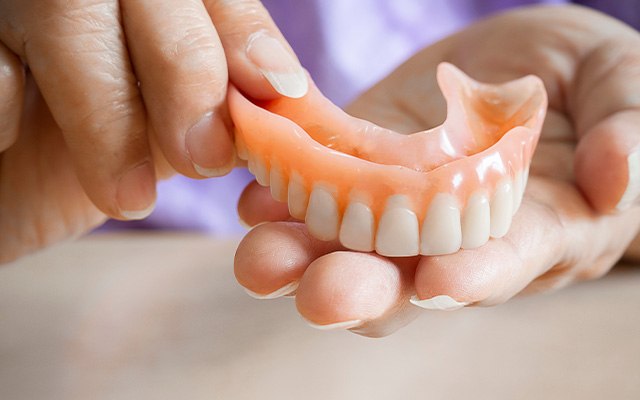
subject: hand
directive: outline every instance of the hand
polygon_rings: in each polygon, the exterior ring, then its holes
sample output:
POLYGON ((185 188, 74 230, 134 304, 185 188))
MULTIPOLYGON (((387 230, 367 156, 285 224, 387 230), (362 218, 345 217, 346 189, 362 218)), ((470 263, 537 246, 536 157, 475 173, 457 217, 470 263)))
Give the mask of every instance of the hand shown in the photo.
MULTIPOLYGON (((444 101, 436 94, 435 71, 437 63, 448 60, 479 81, 502 82, 533 73, 543 79, 550 96, 550 108, 534 160, 524 201, 507 235, 480 248, 437 257, 387 258, 371 253, 346 252, 338 243, 321 242, 310 237, 301 223, 292 221, 263 224, 250 232, 237 250, 235 269, 239 282, 252 292, 266 296, 289 284, 292 289, 297 282, 296 307, 305 319, 324 328, 348 328, 363 335, 378 336, 389 334, 415 317, 419 308, 410 305, 409 299, 417 293, 416 304, 429 309, 455 309, 465 306, 490 306, 500 304, 519 293, 555 289, 576 281, 595 278, 605 274, 620 258, 640 227, 640 209, 632 206, 639 196, 633 162, 627 162, 640 143, 640 34, 604 15, 578 7, 523 8, 479 23, 419 53, 354 103, 349 112, 403 132, 419 131, 442 122, 445 114, 444 101), (617 207, 621 212, 606 214, 617 207)), ((252 183, 245 191, 239 205, 240 216, 248 223, 289 220, 285 205, 269 200, 265 190, 252 183)))
POLYGON ((0 0, 0 264, 29 251, 86 231, 101 222, 105 216, 121 219, 144 218, 154 207, 156 178, 177 172, 195 178, 224 175, 234 166, 233 140, 225 102, 228 78, 252 97, 302 96, 307 90, 306 77, 295 56, 259 1, 185 0, 128 0, 70 1, 0 0))

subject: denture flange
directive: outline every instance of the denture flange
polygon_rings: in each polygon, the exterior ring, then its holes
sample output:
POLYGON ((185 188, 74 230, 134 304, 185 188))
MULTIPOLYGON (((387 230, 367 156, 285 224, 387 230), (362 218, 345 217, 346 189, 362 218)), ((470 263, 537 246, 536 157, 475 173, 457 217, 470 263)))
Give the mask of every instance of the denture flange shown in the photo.
POLYGON ((403 135, 349 116, 333 105, 313 86, 305 97, 298 99, 282 99, 257 105, 250 102, 234 89, 230 87, 229 102, 231 114, 236 126, 236 145, 239 157, 247 159, 249 168, 260 184, 271 187, 274 199, 288 202, 291 216, 305 221, 311 234, 321 240, 340 240, 345 247, 359 251, 373 251, 388 256, 401 256, 446 254, 483 245, 491 237, 500 238, 508 232, 512 217, 521 202, 530 163, 541 129, 547 102, 543 85, 537 77, 529 76, 500 85, 482 84, 471 79, 450 64, 441 64, 438 69, 438 81, 447 102, 448 116, 441 126, 411 135, 403 135))

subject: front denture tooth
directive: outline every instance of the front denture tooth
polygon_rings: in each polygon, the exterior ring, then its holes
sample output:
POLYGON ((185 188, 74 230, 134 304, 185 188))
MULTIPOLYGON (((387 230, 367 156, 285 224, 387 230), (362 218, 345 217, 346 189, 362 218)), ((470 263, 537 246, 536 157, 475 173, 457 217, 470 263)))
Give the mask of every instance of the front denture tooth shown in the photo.
POLYGON ((250 155, 249 156, 247 162, 247 167, 250 173, 251 172, 255 177, 256 166, 256 162, 255 164, 256 158, 257 157, 250 155))
POLYGON ((431 202, 423 223, 421 234, 421 249, 420 253, 423 255, 437 255, 448 254, 456 252, 460 249, 462 240, 460 211, 455 197, 449 194, 440 193, 435 196, 431 202))
POLYGON ((513 210, 513 190, 511 182, 509 180, 505 180, 497 186, 497 187, 490 205, 490 235, 494 238, 502 238, 508 231, 512 220, 513 210))
POLYGON ((339 221, 339 216, 337 203, 330 189, 326 186, 321 184, 315 184, 310 197, 305 220, 308 230, 314 238, 327 241, 333 240, 338 237, 339 221))
POLYGON ((270 189, 272 197, 278 201, 283 202, 287 201, 287 183, 281 167, 278 165, 272 162, 271 166, 270 175, 270 189))
POLYGON ((375 249, 378 254, 386 256, 412 256, 419 254, 419 227, 416 215, 410 208, 410 203, 406 196, 402 195, 394 195, 389 198, 385 209, 379 222, 375 240, 375 249))
POLYGON ((289 179, 287 203, 288 203, 289 212, 291 216, 300 220, 304 220, 306 214, 309 198, 309 194, 303 183, 303 178, 296 172, 292 172, 289 179))
POLYGON ((471 249, 479 247, 483 245, 488 241, 490 234, 490 208, 487 196, 480 192, 475 192, 469 199, 461 221, 462 231, 462 243, 461 247, 464 249, 471 249))
POLYGON ((340 242, 346 247, 352 250, 367 252, 373 251, 374 247, 374 228, 375 224, 373 215, 371 209, 362 202, 352 201, 347 207, 343 217, 339 235, 340 242))
MULTIPOLYGON (((269 186, 270 182, 270 178, 269 173, 264 162, 257 157, 253 161, 254 167, 254 171, 251 172, 256 176, 256 180, 260 185, 265 187, 269 186)), ((249 160, 253 159, 253 157, 249 160)))
POLYGON ((249 158, 249 154, 243 139, 239 136, 241 135, 236 135, 235 138, 235 143, 236 153, 238 157, 239 158, 243 160, 248 160, 249 158))

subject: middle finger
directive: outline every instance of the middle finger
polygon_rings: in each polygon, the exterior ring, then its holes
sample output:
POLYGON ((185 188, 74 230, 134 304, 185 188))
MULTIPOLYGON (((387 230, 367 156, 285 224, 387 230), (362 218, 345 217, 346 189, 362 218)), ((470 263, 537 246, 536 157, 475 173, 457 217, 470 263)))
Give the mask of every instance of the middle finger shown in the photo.
POLYGON ((225 104, 228 76, 225 55, 218 35, 201 0, 128 0, 122 2, 124 27, 129 40, 130 50, 146 108, 155 134, 166 158, 177 171, 192 177, 205 177, 225 175, 233 166, 233 144, 228 127, 229 123, 225 104))

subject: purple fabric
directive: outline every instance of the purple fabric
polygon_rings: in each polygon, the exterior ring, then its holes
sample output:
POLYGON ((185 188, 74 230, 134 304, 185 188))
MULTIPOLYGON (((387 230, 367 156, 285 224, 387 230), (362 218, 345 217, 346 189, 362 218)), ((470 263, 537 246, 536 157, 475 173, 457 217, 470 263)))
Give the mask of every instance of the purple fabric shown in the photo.
POLYGON ((599 10, 620 20, 625 22, 636 29, 640 29, 640 2, 637 0, 578 0, 572 2, 599 10))
MULTIPOLYGON (((380 79, 419 49, 460 29, 475 20, 496 12, 525 5, 571 3, 564 0, 486 0, 480 1, 458 0, 354 0, 350 1, 336 0, 262 0, 298 55, 303 65, 309 70, 320 89, 337 104, 343 105, 380 79)), ((236 202, 243 188, 253 177, 245 170, 236 170, 227 177, 197 181, 178 176, 159 185, 156 210, 147 220, 133 223, 109 221, 105 227, 194 229, 219 233, 241 232, 243 228, 237 223, 236 202)), ((602 10, 638 28, 640 24, 640 7, 637 0, 584 0, 573 2, 602 10)))
POLYGON ((458 0, 391 0, 319 0, 302 2, 298 0, 263 0, 263 4, 270 10, 272 16, 323 93, 338 105, 345 105, 361 92, 375 83, 418 50, 464 27, 475 20, 509 8, 537 4, 564 4, 565 0, 486 0, 480 1, 458 0))

